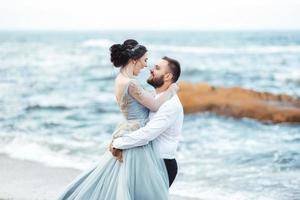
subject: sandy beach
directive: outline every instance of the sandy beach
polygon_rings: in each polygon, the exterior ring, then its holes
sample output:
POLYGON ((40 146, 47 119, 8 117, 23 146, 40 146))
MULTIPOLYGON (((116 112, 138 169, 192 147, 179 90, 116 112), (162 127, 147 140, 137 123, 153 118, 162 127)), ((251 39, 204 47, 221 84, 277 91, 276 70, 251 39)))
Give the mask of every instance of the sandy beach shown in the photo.
POLYGON ((0 199, 3 200, 51 200, 55 199, 64 188, 80 171, 74 169, 64 168, 59 168, 49 167, 39 163, 33 162, 14 159, 2 154, 0 157, 0 178, 1 182, 0 193, 0 199))
MULTIPOLYGON (((0 192, 0 200, 53 200, 57 198, 67 184, 77 176, 81 172, 78 170, 67 168, 63 168, 51 167, 44 165, 40 163, 22 160, 14 159, 7 156, 3 154, 0 154, 0 179, 1 183, 0 192)), ((193 200, 176 196, 171 196, 171 200, 178 200, 182 199, 189 200, 193 200)))

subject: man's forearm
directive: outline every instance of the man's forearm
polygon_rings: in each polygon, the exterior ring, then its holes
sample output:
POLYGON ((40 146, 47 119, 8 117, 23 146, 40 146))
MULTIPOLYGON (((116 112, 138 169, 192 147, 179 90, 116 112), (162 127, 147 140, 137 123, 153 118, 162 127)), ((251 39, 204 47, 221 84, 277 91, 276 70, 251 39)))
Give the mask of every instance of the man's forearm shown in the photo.
POLYGON ((113 141, 113 146, 116 148, 123 149, 127 149, 148 144, 148 143, 156 138, 161 134, 167 130, 175 120, 176 115, 178 111, 178 109, 170 106, 163 106, 158 112, 146 125, 146 126, 139 129, 130 133, 124 134, 119 138, 116 138, 114 142, 113 141))
POLYGON ((113 144, 112 144, 114 148, 121 149, 127 149, 136 147, 145 145, 149 143, 149 141, 147 139, 143 138, 136 138, 130 137, 130 134, 126 134, 128 135, 124 135, 121 137, 114 139, 113 144))

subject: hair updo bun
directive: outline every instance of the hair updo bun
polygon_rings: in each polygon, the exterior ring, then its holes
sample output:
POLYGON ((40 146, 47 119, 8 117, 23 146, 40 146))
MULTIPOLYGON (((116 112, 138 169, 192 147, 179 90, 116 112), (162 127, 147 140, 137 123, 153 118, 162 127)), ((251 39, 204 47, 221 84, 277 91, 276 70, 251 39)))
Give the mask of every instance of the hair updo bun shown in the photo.
POLYGON ((124 66, 128 63, 130 59, 134 59, 135 60, 141 58, 147 51, 146 47, 142 45, 139 45, 137 41, 132 39, 128 39, 122 44, 115 44, 110 47, 111 57, 110 59, 114 66, 116 67, 120 67, 124 66))
POLYGON ((111 61, 115 67, 120 67, 125 64, 129 61, 130 57, 127 52, 125 47, 123 45, 119 44, 115 44, 110 47, 111 57, 111 61))

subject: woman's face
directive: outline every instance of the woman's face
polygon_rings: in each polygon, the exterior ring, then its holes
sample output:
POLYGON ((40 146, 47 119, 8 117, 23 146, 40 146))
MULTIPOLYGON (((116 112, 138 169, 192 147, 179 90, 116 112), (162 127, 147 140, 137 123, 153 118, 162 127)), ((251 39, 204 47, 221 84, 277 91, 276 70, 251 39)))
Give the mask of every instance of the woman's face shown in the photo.
POLYGON ((133 70, 133 75, 137 76, 144 67, 147 67, 148 53, 146 52, 142 57, 134 61, 136 62, 134 67, 133 70))

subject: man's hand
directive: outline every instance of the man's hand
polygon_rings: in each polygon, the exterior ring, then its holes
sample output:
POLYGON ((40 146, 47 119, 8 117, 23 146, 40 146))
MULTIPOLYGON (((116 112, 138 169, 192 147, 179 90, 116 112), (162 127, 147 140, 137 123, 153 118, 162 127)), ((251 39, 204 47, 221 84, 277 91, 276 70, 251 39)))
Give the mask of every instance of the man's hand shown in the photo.
POLYGON ((112 146, 112 142, 110 145, 110 148, 109 148, 113 156, 116 157, 117 160, 121 162, 123 162, 123 158, 122 151, 121 149, 117 149, 112 146))
POLYGON ((120 160, 118 161, 123 162, 123 159, 122 150, 120 149, 113 148, 112 152, 113 156, 115 156, 117 160, 120 160))

